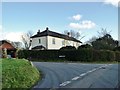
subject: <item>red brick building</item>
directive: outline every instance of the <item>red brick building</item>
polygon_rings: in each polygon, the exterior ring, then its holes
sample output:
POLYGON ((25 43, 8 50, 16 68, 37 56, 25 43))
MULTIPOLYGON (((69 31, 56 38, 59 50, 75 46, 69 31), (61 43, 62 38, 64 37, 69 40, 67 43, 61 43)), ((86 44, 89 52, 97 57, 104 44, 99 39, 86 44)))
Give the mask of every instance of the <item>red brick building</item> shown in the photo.
POLYGON ((6 40, 2 40, 1 42, 0 40, 0 49, 2 52, 5 48, 7 51, 7 55, 9 55, 14 58, 15 58, 15 54, 16 50, 15 46, 10 42, 6 40))

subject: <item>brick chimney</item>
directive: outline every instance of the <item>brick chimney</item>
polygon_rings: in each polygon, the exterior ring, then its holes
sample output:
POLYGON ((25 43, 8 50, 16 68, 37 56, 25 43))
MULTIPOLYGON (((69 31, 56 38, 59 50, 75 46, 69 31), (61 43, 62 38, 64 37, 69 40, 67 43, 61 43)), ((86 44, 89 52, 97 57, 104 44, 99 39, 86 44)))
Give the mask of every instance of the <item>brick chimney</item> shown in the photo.
POLYGON ((48 26, 47 28, 46 26, 46 30, 49 30, 48 26))
POLYGON ((38 34, 40 34, 40 28, 37 33, 38 34))
POLYGON ((70 38, 70 32, 69 32, 67 34, 70 38))

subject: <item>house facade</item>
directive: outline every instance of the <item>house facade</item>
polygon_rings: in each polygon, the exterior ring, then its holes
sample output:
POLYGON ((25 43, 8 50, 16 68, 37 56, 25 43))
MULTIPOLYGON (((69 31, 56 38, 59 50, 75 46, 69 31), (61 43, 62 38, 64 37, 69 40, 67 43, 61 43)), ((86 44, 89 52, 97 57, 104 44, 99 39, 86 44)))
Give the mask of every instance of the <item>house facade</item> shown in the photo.
POLYGON ((70 46, 75 46, 76 48, 81 45, 81 42, 78 40, 74 38, 69 36, 70 35, 66 35, 54 32, 49 30, 48 26, 45 31, 41 32, 40 33, 40 29, 37 33, 37 34, 31 37, 31 48, 34 49, 41 49, 39 48, 44 49, 60 49, 61 47, 70 46))

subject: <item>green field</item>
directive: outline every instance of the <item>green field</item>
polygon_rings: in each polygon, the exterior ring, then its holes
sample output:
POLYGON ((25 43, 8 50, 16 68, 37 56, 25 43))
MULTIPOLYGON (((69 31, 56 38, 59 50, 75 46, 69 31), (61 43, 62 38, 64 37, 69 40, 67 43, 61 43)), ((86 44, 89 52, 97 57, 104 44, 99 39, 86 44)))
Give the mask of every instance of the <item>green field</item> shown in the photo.
POLYGON ((2 88, 31 88, 37 81, 41 79, 40 73, 36 68, 31 65, 29 61, 23 59, 19 60, 21 59, 2 59, 0 62, 2 62, 2 88))

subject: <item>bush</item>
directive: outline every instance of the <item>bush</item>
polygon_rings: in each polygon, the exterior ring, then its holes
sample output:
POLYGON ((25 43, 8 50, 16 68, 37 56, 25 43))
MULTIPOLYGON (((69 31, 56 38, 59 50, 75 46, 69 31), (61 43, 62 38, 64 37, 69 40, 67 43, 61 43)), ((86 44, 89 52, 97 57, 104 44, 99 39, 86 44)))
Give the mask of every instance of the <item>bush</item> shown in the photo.
POLYGON ((73 46, 68 46, 60 48, 60 50, 75 50, 77 49, 73 46))
POLYGON ((99 57, 99 61, 107 61, 108 60, 107 57, 108 59, 108 54, 106 50, 100 50, 99 57))
POLYGON ((30 55, 30 51, 28 50, 19 50, 18 52, 18 56, 17 57, 21 59, 23 58, 27 59, 30 55))
POLYGON ((92 48, 92 46, 88 44, 84 44, 86 45, 82 45, 78 47, 78 50, 82 48, 90 48, 88 49, 92 48))
POLYGON ((22 50, 18 52, 18 58, 23 58, 31 60, 38 60, 36 59, 41 60, 46 60, 44 61, 49 60, 51 60, 49 59, 54 60, 59 58, 58 54, 58 50, 22 50))
POLYGON ((119 51, 115 51, 115 61, 116 61, 120 62, 120 52, 119 51))
POLYGON ((99 50, 101 51, 97 50, 93 50, 93 61, 114 61, 115 59, 115 53, 113 51, 105 50, 99 50))
POLYGON ((81 48, 80 50, 80 47, 78 51, 77 49, 77 53, 75 54, 77 54, 76 59, 78 61, 88 61, 86 62, 92 61, 92 49, 86 48, 81 48))
POLYGON ((120 51, 120 46, 115 48, 114 47, 114 51, 120 51))
POLYGON ((76 50, 67 50, 60 52, 63 53, 65 55, 65 59, 69 61, 76 61, 76 50))
POLYGON ((115 61, 115 52, 113 51, 107 50, 107 61, 115 61))

